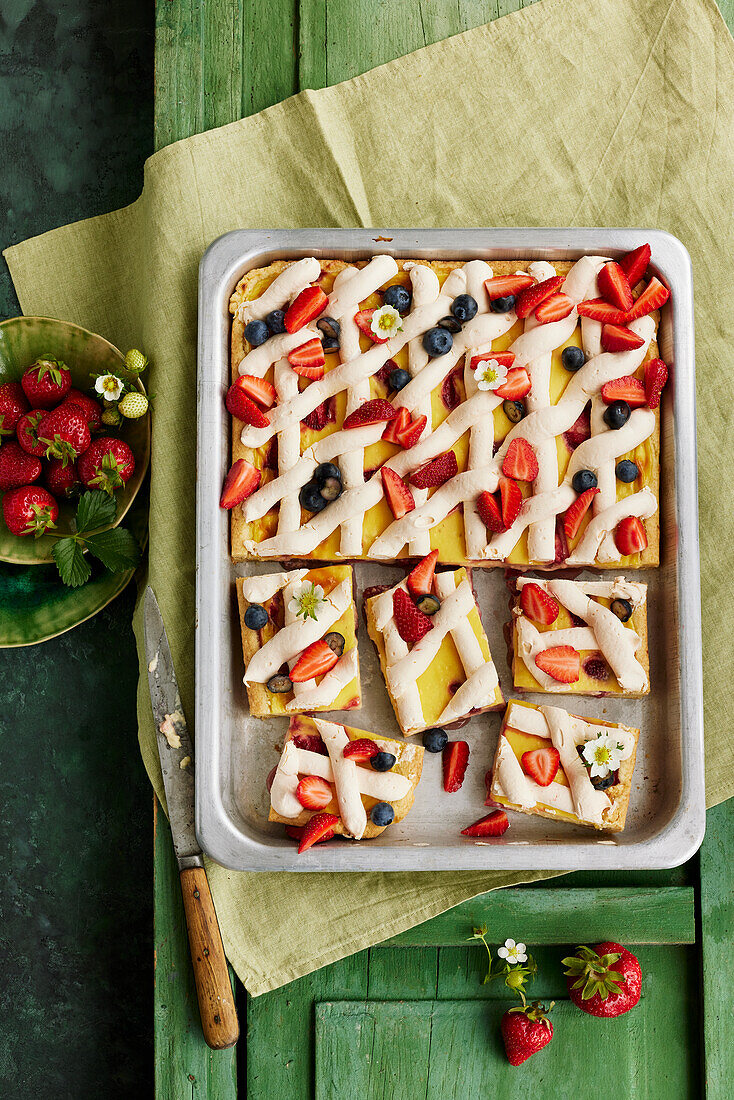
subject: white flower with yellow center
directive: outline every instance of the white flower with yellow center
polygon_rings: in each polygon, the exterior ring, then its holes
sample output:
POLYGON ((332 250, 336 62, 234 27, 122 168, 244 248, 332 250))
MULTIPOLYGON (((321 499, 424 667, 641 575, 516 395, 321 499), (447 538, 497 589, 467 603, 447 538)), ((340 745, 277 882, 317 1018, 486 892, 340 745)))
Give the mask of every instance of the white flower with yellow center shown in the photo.
POLYGON ((293 594, 288 606, 289 611, 297 617, 310 618, 317 620, 319 610, 325 601, 323 588, 319 585, 304 581, 295 587, 293 594))
POLYGON ((527 962, 527 949, 525 943, 517 943, 512 939, 507 938, 505 942, 504 946, 499 948, 497 953, 499 957, 504 959, 511 964, 519 964, 527 962))
POLYGON ((95 390, 104 397, 104 400, 110 402, 117 401, 120 397, 124 388, 124 384, 121 379, 113 374, 108 374, 97 377, 95 384, 95 390))
POLYGON ((402 331, 403 324, 402 319, 398 311, 393 306, 385 305, 374 310, 371 321, 371 331, 381 340, 385 340, 390 338, 400 331, 402 331))
POLYGON ((479 390, 489 391, 493 391, 503 384, 507 376, 507 367, 493 358, 480 361, 474 371, 474 376, 479 390))
POLYGON ((613 733, 606 734, 601 733, 596 737, 592 738, 585 742, 582 752, 583 759, 590 767, 590 776, 603 778, 617 770, 622 759, 626 757, 625 746, 616 741, 613 733))

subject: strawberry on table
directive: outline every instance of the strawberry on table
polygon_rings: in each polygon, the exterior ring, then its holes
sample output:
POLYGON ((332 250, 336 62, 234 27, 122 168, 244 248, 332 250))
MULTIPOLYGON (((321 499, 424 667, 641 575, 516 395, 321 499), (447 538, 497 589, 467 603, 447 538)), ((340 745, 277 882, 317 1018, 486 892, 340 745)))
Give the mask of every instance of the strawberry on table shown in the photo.
POLYGON ((517 480, 531 482, 538 476, 539 466, 534 450, 528 441, 521 436, 513 439, 510 443, 503 462, 502 471, 505 476, 517 480))
POLYGON ((621 520, 616 529, 614 535, 615 544, 622 555, 626 556, 641 552, 647 548, 648 541, 644 525, 641 519, 635 516, 630 516, 621 520))
POLYGON ((16 437, 22 449, 28 453, 37 457, 45 457, 47 448, 38 438, 37 429, 41 421, 46 414, 46 410, 40 409, 33 409, 22 416, 16 425, 16 437))
POLYGON ((541 786, 549 786, 553 781, 558 771, 560 764, 560 755, 554 745, 528 751, 522 754, 521 763, 524 772, 541 786))
POLYGON ((413 602, 407 592, 398 586, 393 593, 393 612, 398 632, 403 640, 412 647, 434 627, 430 617, 422 612, 413 602))
POLYGON ((296 332, 322 313, 328 302, 327 296, 319 285, 307 287, 298 295, 285 313, 284 323, 286 331, 291 334, 296 332))
POLYGON ((608 352, 635 350, 644 345, 644 339, 632 330, 624 325, 605 324, 602 329, 601 340, 602 348, 608 352))
POLYGON ((504 476, 499 478, 499 488, 501 500, 501 508, 502 520, 504 529, 509 529, 518 517, 522 506, 523 497, 519 485, 510 478, 504 476))
POLYGON ((490 301, 506 297, 519 295, 521 291, 534 285, 536 280, 531 276, 522 274, 520 275, 498 276, 486 280, 484 285, 490 301))
POLYGON ((500 836, 504 834, 509 827, 509 821, 506 813, 502 810, 494 810, 494 811, 461 831, 461 835, 473 837, 479 837, 500 836))
POLYGON ((538 584, 528 583, 522 586, 520 597, 520 604, 524 613, 535 621, 545 625, 551 625, 557 618, 560 610, 558 602, 538 584))
POLYGON ((42 356, 23 373, 21 385, 31 407, 48 409, 60 403, 68 394, 71 389, 71 374, 65 364, 52 356, 42 356))
POLYGON ((318 338, 314 338, 293 349, 287 356, 289 362, 294 371, 301 376, 313 380, 317 380, 323 377, 325 372, 325 356, 322 343, 318 338))
POLYGON ((304 683, 318 676, 324 675, 338 663, 339 656, 328 644, 324 639, 320 639, 307 647, 298 658, 290 672, 290 678, 293 683, 304 683))
POLYGON ((322 809, 332 801, 333 793, 330 784, 323 778, 313 775, 306 775, 300 781, 296 790, 296 797, 304 808, 317 810, 322 809))
POLYGON ((434 549, 419 562, 409 574, 407 580, 408 589, 415 597, 429 594, 432 590, 434 575, 439 553, 438 549, 434 549))
POLYGON ((2 504, 4 520, 9 531, 13 534, 21 536, 33 535, 38 538, 49 529, 54 527, 59 513, 58 505, 53 496, 45 489, 39 486, 26 486, 11 489, 5 493, 2 504))
POLYGON ((0 385, 0 437, 13 434, 20 419, 29 409, 29 404, 21 384, 16 382, 8 382, 0 385))
POLYGON ((342 754, 345 759, 351 759, 356 762, 363 762, 377 755, 380 751, 379 747, 373 740, 366 738, 360 738, 350 741, 343 749, 342 754))
POLYGON ((78 406, 65 404, 45 414, 37 429, 38 440, 46 445, 46 454, 48 458, 57 458, 66 464, 74 461, 90 447, 91 436, 85 412, 78 406))
POLYGON ((495 497, 487 491, 483 491, 480 495, 477 501, 477 511, 480 518, 487 528, 490 533, 498 533, 506 529, 505 527, 500 506, 495 497))
POLYGON ((72 405, 77 406, 85 415, 90 432, 92 432, 100 428, 102 421, 102 409, 98 402, 84 393, 76 389, 71 388, 63 402, 63 406, 72 405))
POLYGON ((322 812, 314 815, 303 828, 298 849, 299 855, 317 843, 329 839, 333 836, 335 827, 339 822, 339 818, 332 814, 322 812))
POLYGON ((532 390, 532 383, 528 371, 524 368, 510 368, 503 383, 494 390, 495 394, 505 400, 518 400, 526 396, 532 390))
POLYGON ((376 398, 367 401, 345 417, 342 427, 347 430, 355 428, 387 421, 392 421, 398 415, 398 411, 388 400, 376 398))
POLYGON ((598 286, 602 296, 612 304, 622 310, 627 311, 632 307, 633 299, 630 283, 624 271, 618 263, 611 261, 602 267, 597 278, 598 286))
POLYGON ((470 753, 468 742, 462 741, 454 741, 447 744, 443 751, 442 763, 443 767, 443 782, 444 790, 448 793, 454 793, 460 789, 463 783, 470 753))
POLYGON ((577 534, 584 516, 590 507, 594 497, 600 491, 598 487, 592 487, 581 493, 577 498, 569 507, 564 515, 563 522, 564 534, 568 540, 572 540, 577 534))
POLYGON ((231 467, 225 479, 220 500, 220 507, 229 510, 240 504, 259 488, 262 476, 261 472, 244 459, 238 459, 231 467))
POLYGON ((619 262, 619 266, 626 276, 631 287, 634 288, 644 275, 649 265, 651 256, 651 249, 649 244, 644 244, 626 254, 619 262))
POLYGON ((671 292, 654 276, 634 304, 629 313, 630 320, 639 318, 661 308, 668 300, 671 292))
POLYGON ((415 509, 415 501, 409 488, 396 472, 390 467, 383 465, 380 470, 385 494, 393 515, 396 520, 401 518, 409 512, 415 509))
POLYGON ((3 443, 0 447, 0 491, 26 485, 35 481, 41 476, 42 464, 38 457, 30 455, 13 440, 3 443))
POLYGON ((537 653, 535 659, 536 666, 557 681, 563 683, 573 683, 578 681, 580 674, 580 653, 569 645, 562 645, 548 648, 537 653))
POLYGON ((642 974, 639 960, 621 944, 613 942, 602 942, 594 949, 580 945, 573 956, 566 957, 562 961, 567 968, 565 972, 570 999, 581 1010, 595 1017, 613 1018, 626 1013, 636 1006, 640 999, 642 974))
POLYGON ((269 418, 247 393, 245 387, 241 385, 242 379, 238 379, 230 388, 226 396, 225 402, 227 410, 233 415, 245 423, 260 428, 267 427, 269 423, 269 418))
POLYGON ((544 300, 535 310, 535 317, 539 325, 561 320, 568 316, 574 308, 574 302, 568 295, 560 294, 554 294, 544 300))
POLYGON ((501 1022, 501 1031, 508 1061, 513 1066, 518 1066, 549 1044, 553 1036, 553 1026, 546 1014, 554 1007, 552 1001, 547 1011, 538 1001, 531 1005, 513 1008, 504 1013, 501 1022))
POLYGON ((656 357, 645 364, 644 379, 644 390, 648 407, 654 410, 659 406, 662 391, 668 379, 668 368, 662 359, 656 357))
POLYGON ((422 489, 432 487, 437 487, 443 485, 458 473, 458 465, 455 452, 451 450, 440 455, 429 463, 411 475, 410 480, 414 487, 422 489))
POLYGON ((523 319, 527 317, 544 301, 559 290, 563 284, 564 276, 555 276, 528 287, 520 292, 516 299, 515 310, 517 317, 523 319))
POLYGON ((625 401, 631 408, 642 407, 646 404, 645 388, 641 380, 633 376, 624 376, 604 384, 601 389, 602 400, 608 405, 616 401, 625 401))
POLYGON ((124 486, 133 474, 135 467, 135 460, 131 449, 124 441, 111 437, 100 437, 91 444, 78 461, 78 470, 80 479, 86 488, 103 490, 111 495, 115 490, 124 486))

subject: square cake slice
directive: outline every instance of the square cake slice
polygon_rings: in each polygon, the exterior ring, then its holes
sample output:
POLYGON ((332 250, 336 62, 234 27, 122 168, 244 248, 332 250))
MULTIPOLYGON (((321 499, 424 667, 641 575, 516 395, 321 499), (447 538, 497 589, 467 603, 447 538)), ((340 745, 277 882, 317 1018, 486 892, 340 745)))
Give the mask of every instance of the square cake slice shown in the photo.
POLYGON ((352 574, 350 565, 335 565, 322 568, 301 569, 236 579, 245 667, 245 682, 251 715, 255 717, 360 708, 361 697, 352 574))
POLYGON ((367 630, 377 649, 386 686, 402 733, 408 737, 434 726, 447 725, 480 712, 502 708, 504 701, 468 573, 461 568, 453 572, 437 573, 433 580, 434 603, 439 605, 432 616, 423 614, 410 596, 407 579, 366 601, 367 630))
POLYGON ((388 825, 402 820, 413 805, 415 789, 421 776, 424 749, 420 746, 374 735, 370 732, 317 718, 296 716, 291 719, 285 745, 271 785, 269 820, 293 826, 305 826, 315 813, 335 815, 333 832, 356 840, 369 839, 379 835, 388 825), (351 742, 360 742, 359 749, 353 756, 344 751, 351 742), (372 767, 372 759, 379 760, 379 767, 372 767))
POLYGON ((520 577, 516 581, 517 594, 513 610, 512 665, 514 687, 520 691, 589 695, 620 695, 628 697, 641 697, 650 691, 647 634, 647 585, 618 578, 608 581, 582 581, 520 577))
POLYGON ((640 731, 634 728, 575 715, 555 706, 537 706, 524 702, 510 701, 505 714, 494 760, 489 797, 511 810, 618 833, 624 829, 640 731))

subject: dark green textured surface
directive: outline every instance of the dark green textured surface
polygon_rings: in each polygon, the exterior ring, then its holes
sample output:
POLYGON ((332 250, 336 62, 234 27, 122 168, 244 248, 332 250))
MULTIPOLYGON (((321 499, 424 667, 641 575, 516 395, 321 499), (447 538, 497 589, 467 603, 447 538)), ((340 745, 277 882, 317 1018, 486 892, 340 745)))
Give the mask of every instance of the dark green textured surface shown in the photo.
MULTIPOLYGON (((67 634, 38 648, 0 651, 0 851, 4 857, 5 881, 0 897, 0 1095, 6 1100, 147 1096, 152 1091, 151 976, 151 795, 137 749, 135 705, 136 660, 130 624, 134 592, 130 589, 98 616, 67 634)), ((152 150, 152 5, 146 0, 3 0, 0 10, 0 248, 56 226, 131 202, 141 190, 143 160, 152 150)), ((5 265, 0 260, 0 318, 19 312, 5 265)))

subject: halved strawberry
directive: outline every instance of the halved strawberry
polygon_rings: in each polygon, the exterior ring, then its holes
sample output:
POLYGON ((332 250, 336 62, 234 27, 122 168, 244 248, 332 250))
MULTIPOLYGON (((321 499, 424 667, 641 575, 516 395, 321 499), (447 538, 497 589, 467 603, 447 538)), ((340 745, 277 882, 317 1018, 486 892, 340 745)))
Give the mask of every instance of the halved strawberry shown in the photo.
POLYGON ((561 320, 569 315, 574 308, 574 303, 570 297, 564 294, 557 293, 552 295, 543 301, 536 309, 534 314, 537 321, 540 325, 561 320))
POLYGON ((421 612, 404 589, 397 587, 393 594, 393 612, 398 632, 403 640, 410 645, 414 645, 432 629, 434 625, 430 617, 421 612))
POLYGON ((630 286, 634 288, 644 275, 649 265, 651 254, 651 249, 649 244, 644 244, 626 254, 619 262, 619 266, 627 278, 630 286))
POLYGON ((296 797, 304 808, 317 810, 322 809, 332 801, 333 793, 331 786, 325 779, 314 775, 303 776, 298 785, 296 791, 296 797))
POLYGON ((541 650, 535 657, 535 665, 560 683, 572 683, 578 681, 580 673, 580 653, 569 645, 563 645, 541 650))
POLYGON ((325 357, 322 342, 317 338, 313 338, 290 352, 287 357, 290 364, 294 371, 302 376, 313 380, 322 378, 324 374, 325 357))
POLYGON ((538 476, 539 466, 534 450, 528 441, 521 436, 513 439, 510 443, 503 461, 502 471, 505 476, 517 480, 531 482, 538 476))
POLYGON ((267 416, 244 391, 241 385, 242 379, 238 379, 230 388, 226 396, 225 403, 228 411, 246 424, 261 428, 268 426, 270 420, 267 416))
POLYGON ((461 831, 461 835, 477 837, 499 836, 504 834, 509 827, 509 821, 507 815, 504 810, 496 810, 461 831))
POLYGON ((520 598, 520 604, 524 613, 535 621, 545 625, 550 625, 557 619, 559 612, 559 603, 539 585, 534 583, 529 583, 522 586, 520 598))
POLYGON ((410 419, 407 425, 403 428, 399 423, 396 429, 396 435, 399 443, 405 450, 409 449, 419 441, 427 424, 427 416, 422 414, 414 419, 410 419))
POLYGON ((606 383, 602 386, 601 395, 604 403, 608 405, 616 401, 626 401, 631 407, 635 408, 644 406, 646 402, 645 389, 642 382, 634 376, 624 376, 606 383))
POLYGON ((500 506, 495 497, 487 491, 483 491, 480 495, 477 501, 477 511, 480 518, 487 528, 490 533, 499 533, 505 529, 500 506))
POLYGON ((291 681, 295 683, 300 683, 308 681, 318 676, 325 674, 338 663, 339 656, 328 644, 324 639, 320 639, 307 647, 301 654, 289 673, 291 681))
POLYGON ((630 516, 621 520, 616 529, 614 535, 615 544, 622 555, 626 556, 641 552, 647 547, 648 541, 644 525, 641 519, 635 516, 630 516))
POLYGON ((518 517, 522 504, 523 497, 519 485, 512 479, 505 477, 500 477, 499 482, 501 505, 502 520, 505 529, 509 529, 518 517))
POLYGON ((333 835, 335 826, 339 823, 339 818, 335 815, 322 812, 312 816, 303 829, 298 849, 299 855, 318 842, 330 839, 333 835))
POLYGON ((407 583, 409 591, 415 596, 422 596, 431 593, 437 560, 439 553, 438 549, 434 549, 415 566, 408 576, 407 583))
POLYGON ((598 487, 593 487, 580 494, 567 510, 564 516, 563 523, 564 534, 568 540, 572 540, 577 534, 583 518, 590 506, 594 497, 600 491, 598 487))
POLYGON ((388 400, 378 398, 367 401, 347 416, 341 426, 345 429, 350 429, 392 420, 397 416, 398 411, 388 400))
POLYGON ((408 409, 404 406, 400 406, 397 410, 394 418, 388 424, 382 435, 382 439, 397 445, 400 445, 399 433, 404 433, 411 423, 411 417, 408 409))
POLYGON ((450 450, 438 456, 425 466, 411 475, 410 479, 414 487, 421 489, 443 485, 458 473, 458 464, 454 451, 450 450))
POLYGON ((342 749, 342 754, 345 759, 351 759, 356 762, 360 762, 370 759, 381 751, 379 747, 373 740, 366 738, 352 740, 342 749))
POLYGON ((662 359, 656 358, 645 364, 644 379, 644 387, 647 403, 650 409, 655 409, 659 406, 662 391, 668 379, 668 368, 662 359))
POLYGON ((289 307, 285 314, 284 323, 287 332, 292 334, 306 325, 322 313, 328 302, 327 296, 319 285, 307 287, 300 293, 289 307))
POLYGON ((249 397, 264 408, 269 408, 274 404, 277 395, 276 390, 273 384, 265 379, 250 375, 241 375, 234 385, 238 385, 249 397))
POLYGON ((238 459, 231 467, 225 479, 220 500, 220 507, 229 510, 241 503, 256 491, 261 481, 262 473, 244 459, 238 459))
POLYGON ((386 343, 389 337, 380 337, 371 328, 372 319, 375 309, 371 309, 361 310, 354 316, 354 320, 361 332, 369 338, 374 343, 386 343))
POLYGON ((633 299, 631 288, 627 276, 618 263, 611 261, 601 268, 597 279, 599 291, 603 297, 621 310, 627 311, 632 307, 633 299))
POLYGON ((578 316, 585 316, 605 323, 616 324, 625 324, 629 318, 629 314, 601 298, 585 300, 577 305, 578 316))
POLYGON ((626 326, 606 324, 602 327, 601 344, 604 350, 608 352, 616 352, 636 349, 644 345, 644 339, 626 326))
POLYGON ((500 298, 518 294, 525 289, 534 285, 536 280, 531 276, 522 274, 520 275, 498 276, 486 280, 484 285, 490 301, 500 298))
POLYGON ((400 519, 409 512, 415 509, 415 501, 409 488, 396 472, 388 466, 381 466, 381 474, 384 491, 388 502, 395 519, 400 519))
POLYGON ((516 357, 513 352, 489 352, 472 357, 470 364, 470 370, 475 371, 479 364, 490 359, 494 359, 501 365, 511 369, 516 357))
POLYGON ((554 746, 549 746, 528 751, 522 754, 521 759, 522 768, 539 786, 546 787, 552 783, 558 771, 560 763, 560 754, 554 746))
POLYGON ((527 288, 520 293, 516 300, 515 307, 515 312, 518 318, 526 318, 544 301, 559 290, 564 281, 564 276, 555 276, 527 288))
POLYGON ((513 401, 523 398, 530 392, 532 385, 528 371, 524 368, 511 368, 508 372, 505 380, 502 385, 496 388, 494 392, 504 400, 509 400, 513 401))
POLYGON ((456 793, 462 786, 470 754, 469 745, 464 741, 454 741, 448 743, 443 751, 442 763, 443 767, 443 782, 444 790, 448 793, 456 793))
POLYGON ((637 319, 662 307, 670 297, 670 290, 658 279, 654 276, 634 303, 629 313, 629 320, 637 319))

